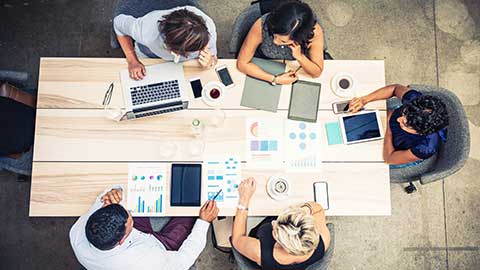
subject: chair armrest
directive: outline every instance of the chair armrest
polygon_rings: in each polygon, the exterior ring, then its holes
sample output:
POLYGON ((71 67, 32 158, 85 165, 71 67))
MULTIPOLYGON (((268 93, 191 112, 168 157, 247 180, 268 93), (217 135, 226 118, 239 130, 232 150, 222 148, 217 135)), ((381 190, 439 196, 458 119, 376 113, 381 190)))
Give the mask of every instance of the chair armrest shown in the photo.
POLYGON ((27 72, 22 72, 7 70, 0 70, 0 81, 7 81, 13 83, 23 83, 27 82, 30 76, 29 75, 27 72))
POLYGON ((5 82, 0 82, 0 97, 2 97, 9 98, 18 102, 26 105, 32 108, 36 108, 36 97, 13 86, 5 82))

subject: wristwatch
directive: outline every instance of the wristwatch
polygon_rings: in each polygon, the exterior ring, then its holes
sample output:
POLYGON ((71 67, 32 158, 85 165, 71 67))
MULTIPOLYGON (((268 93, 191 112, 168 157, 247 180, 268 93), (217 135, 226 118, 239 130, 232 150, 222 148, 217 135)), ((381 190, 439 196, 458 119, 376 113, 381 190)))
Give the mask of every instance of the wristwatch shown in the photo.
POLYGON ((245 205, 238 204, 237 207, 237 209, 242 210, 248 211, 249 210, 248 207, 243 206, 245 205))
POLYGON ((272 86, 276 86, 277 85, 276 81, 277 75, 274 75, 273 80, 272 78, 271 84, 272 86))

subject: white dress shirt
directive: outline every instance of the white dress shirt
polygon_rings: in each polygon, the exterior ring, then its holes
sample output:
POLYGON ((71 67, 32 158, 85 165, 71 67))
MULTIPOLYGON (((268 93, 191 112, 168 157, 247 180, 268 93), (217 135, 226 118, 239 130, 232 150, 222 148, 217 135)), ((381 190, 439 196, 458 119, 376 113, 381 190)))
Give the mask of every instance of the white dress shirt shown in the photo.
POLYGON ((87 213, 79 218, 70 231, 70 241, 75 254, 79 262, 86 268, 90 270, 105 270, 110 269, 123 270, 121 269, 130 270, 135 269, 148 270, 153 269, 158 270, 162 269, 169 270, 182 270, 187 269, 192 266, 206 245, 206 237, 209 226, 209 223, 198 218, 191 233, 181 246, 178 251, 167 251, 163 244, 152 235, 141 232, 134 228, 122 245, 118 245, 112 249, 106 251, 100 250, 91 245, 86 237, 85 229, 88 218, 97 210, 101 208, 104 204, 99 200, 104 194, 113 188, 109 188, 100 195, 87 213))
MULTIPOLYGON (((162 20, 164 16, 180 9, 185 9, 194 13, 204 19, 210 36, 208 47, 212 55, 217 55, 216 41, 217 37, 215 24, 212 19, 203 12, 197 8, 192 6, 185 6, 166 10, 159 10, 153 11, 139 18, 134 18, 133 16, 121 14, 114 18, 114 30, 117 35, 122 36, 130 36, 135 42, 135 51, 138 58, 146 58, 148 57, 139 50, 137 43, 139 43, 145 46, 156 55, 161 58, 166 60, 173 61, 174 57, 164 44, 164 39, 159 30, 159 20, 162 20)), ((180 61, 184 61, 198 58, 200 52, 192 52, 186 57, 180 56, 180 61)))

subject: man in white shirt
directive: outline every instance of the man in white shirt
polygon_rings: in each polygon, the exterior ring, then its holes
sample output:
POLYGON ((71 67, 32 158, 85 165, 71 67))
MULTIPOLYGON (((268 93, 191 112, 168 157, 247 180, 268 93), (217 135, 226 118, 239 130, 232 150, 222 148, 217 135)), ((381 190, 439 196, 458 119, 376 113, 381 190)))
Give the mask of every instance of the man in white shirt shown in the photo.
POLYGON ((137 218, 133 219, 129 212, 119 204, 122 200, 122 188, 116 187, 105 191, 100 195, 87 213, 79 218, 70 231, 70 241, 75 254, 79 262, 86 268, 90 270, 117 269, 115 270, 128 269, 156 270, 163 269, 174 270, 187 269, 192 266, 206 245, 206 237, 210 222, 216 218, 219 211, 214 201, 207 201, 200 210, 199 219, 189 218, 172 218, 166 226, 159 232, 154 233, 147 218, 138 219, 139 225, 135 224, 137 218))
POLYGON ((217 62, 216 53, 217 55, 216 41, 217 37, 215 24, 212 19, 199 9, 192 6, 181 6, 175 8, 164 10, 156 10, 138 18, 129 15, 121 14, 115 17, 113 21, 113 27, 120 45, 126 57, 131 78, 138 80, 143 78, 146 74, 144 65, 140 62, 139 58, 161 58, 167 60, 178 62, 193 59, 198 59, 200 65, 206 68, 211 67, 217 62))

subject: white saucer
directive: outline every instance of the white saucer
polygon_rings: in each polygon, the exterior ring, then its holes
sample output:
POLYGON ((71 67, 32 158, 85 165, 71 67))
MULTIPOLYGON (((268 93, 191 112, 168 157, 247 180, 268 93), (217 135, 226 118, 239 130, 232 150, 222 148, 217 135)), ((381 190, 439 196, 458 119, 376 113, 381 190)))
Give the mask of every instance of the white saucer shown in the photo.
POLYGON ((267 193, 272 199, 277 200, 284 200, 288 198, 291 189, 287 176, 275 175, 269 178, 266 188, 267 188, 267 193), (278 182, 282 182, 284 184, 285 190, 283 193, 280 193, 275 190, 275 186, 278 182))
POLYGON ((216 107, 220 106, 224 98, 225 92, 225 86, 223 83, 216 81, 211 81, 204 86, 202 90, 202 98, 205 103, 209 106, 216 107), (212 99, 209 95, 210 90, 212 89, 215 88, 219 90, 220 92, 220 96, 216 99, 212 99))
POLYGON ((347 73, 338 73, 332 78, 331 83, 331 88, 334 94, 340 97, 348 98, 353 97, 355 96, 354 87, 355 82, 354 81, 353 76, 347 73), (338 86, 338 82, 342 79, 344 79, 344 78, 349 80, 350 82, 350 86, 346 89, 342 89, 342 88, 338 86))

